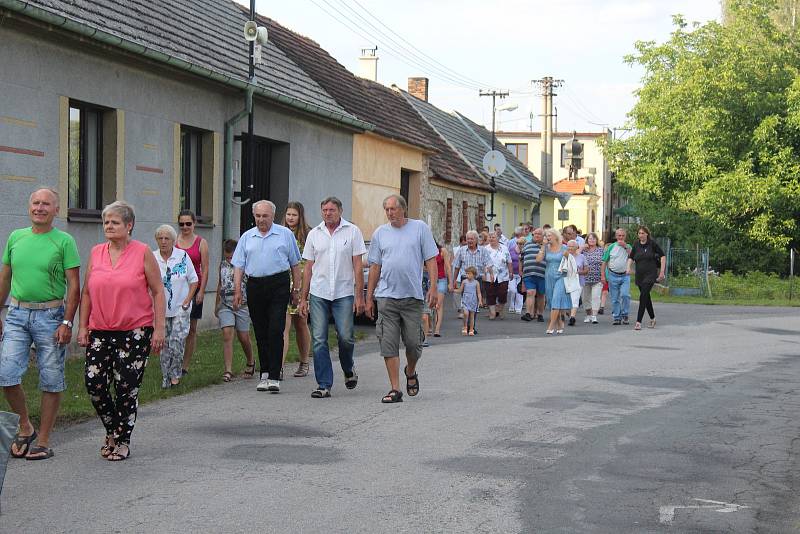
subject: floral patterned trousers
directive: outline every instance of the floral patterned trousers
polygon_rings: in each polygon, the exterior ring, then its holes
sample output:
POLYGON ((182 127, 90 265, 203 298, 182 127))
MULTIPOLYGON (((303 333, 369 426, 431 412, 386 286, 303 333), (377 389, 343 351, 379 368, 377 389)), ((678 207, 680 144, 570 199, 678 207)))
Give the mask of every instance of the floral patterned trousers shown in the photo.
POLYGON ((186 310, 179 310, 175 317, 166 317, 165 343, 160 355, 160 361, 163 379, 162 380, 162 386, 166 387, 170 382, 171 379, 180 379, 182 376, 182 369, 185 345, 190 327, 190 311, 186 310))
POLYGON ((91 331, 86 356, 85 384, 92 403, 106 430, 107 435, 112 436, 117 444, 128 444, 136 421, 139 389, 144 373, 151 347, 152 327, 145 327, 127 331, 91 331), (115 393, 112 397, 111 388, 113 383, 115 393))

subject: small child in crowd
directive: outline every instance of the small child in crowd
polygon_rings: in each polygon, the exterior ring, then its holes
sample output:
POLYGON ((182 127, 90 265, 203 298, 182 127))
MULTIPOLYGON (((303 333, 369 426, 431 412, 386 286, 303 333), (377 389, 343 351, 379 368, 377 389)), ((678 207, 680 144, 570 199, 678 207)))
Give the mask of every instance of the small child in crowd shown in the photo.
POLYGON ((233 307, 234 291, 234 267, 230 263, 237 244, 236 240, 228 239, 223 242, 223 259, 220 264, 219 271, 219 284, 216 295, 215 316, 218 318, 223 337, 223 357, 225 371, 222 377, 224 382, 232 381, 233 337, 235 331, 247 359, 247 366, 243 374, 244 378, 253 378, 255 370, 255 365, 249 331, 251 322, 247 306, 246 285, 246 275, 242 280, 242 305, 235 311, 233 307))
POLYGON ((462 335, 475 336, 474 329, 476 313, 481 306, 483 301, 481 295, 480 284, 477 279, 478 271, 474 266, 470 266, 465 269, 466 277, 455 291, 461 294, 461 302, 464 313, 464 325, 462 329, 462 335))

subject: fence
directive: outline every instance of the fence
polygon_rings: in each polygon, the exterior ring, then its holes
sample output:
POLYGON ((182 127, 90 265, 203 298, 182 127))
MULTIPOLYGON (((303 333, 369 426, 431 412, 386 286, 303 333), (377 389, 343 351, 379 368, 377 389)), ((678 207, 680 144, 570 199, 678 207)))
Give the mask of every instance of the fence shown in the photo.
POLYGON ((795 266, 798 253, 797 249, 790 249, 788 259, 788 276, 781 276, 777 273, 749 272, 743 275, 737 275, 730 273, 717 273, 712 269, 713 262, 708 249, 697 246, 693 248, 673 248, 668 238, 661 244, 667 257, 667 274, 665 284, 670 295, 702 297, 709 299, 739 301, 744 303, 763 304, 779 302, 795 303, 800 301, 800 286, 795 266))

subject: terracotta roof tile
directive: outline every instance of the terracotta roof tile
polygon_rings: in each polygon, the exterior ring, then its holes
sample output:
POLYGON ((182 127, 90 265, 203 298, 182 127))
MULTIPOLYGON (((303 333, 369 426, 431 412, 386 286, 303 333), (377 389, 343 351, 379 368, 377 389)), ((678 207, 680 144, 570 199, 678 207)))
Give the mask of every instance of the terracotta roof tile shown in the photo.
POLYGON ((572 179, 574 180, 567 179, 563 179, 555 183, 553 187, 556 192, 563 193, 569 193, 573 195, 579 195, 586 194, 586 178, 572 179))
POLYGON ((348 112, 376 126, 373 132, 384 137, 413 145, 431 152, 430 167, 434 175, 444 180, 466 186, 489 190, 488 183, 458 156, 439 135, 414 109, 399 92, 379 83, 357 77, 311 39, 296 33, 267 17, 259 16, 259 20, 267 26, 271 41, 315 80, 348 112))

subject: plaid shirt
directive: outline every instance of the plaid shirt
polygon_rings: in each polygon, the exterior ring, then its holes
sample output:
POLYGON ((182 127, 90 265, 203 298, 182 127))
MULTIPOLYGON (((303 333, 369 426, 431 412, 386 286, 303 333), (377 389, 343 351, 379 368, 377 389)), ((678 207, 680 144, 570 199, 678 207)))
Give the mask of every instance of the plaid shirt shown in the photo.
POLYGON ((466 246, 460 250, 453 263, 453 268, 458 270, 457 280, 460 280, 466 277, 465 268, 472 266, 478 270, 478 278, 482 277, 487 267, 491 269, 492 263, 489 252, 483 246, 478 246, 474 252, 470 251, 466 246))

